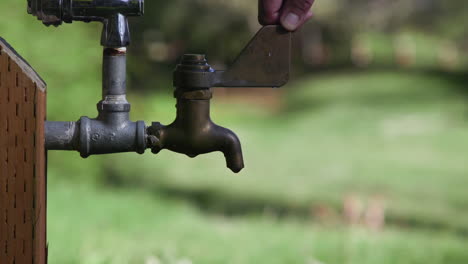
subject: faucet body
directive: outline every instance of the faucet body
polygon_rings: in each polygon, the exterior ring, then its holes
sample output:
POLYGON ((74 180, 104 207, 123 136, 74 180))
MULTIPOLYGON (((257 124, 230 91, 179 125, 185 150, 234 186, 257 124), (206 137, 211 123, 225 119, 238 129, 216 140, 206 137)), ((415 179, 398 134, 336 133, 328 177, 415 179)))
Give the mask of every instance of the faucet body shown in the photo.
POLYGON ((149 128, 148 133, 155 138, 152 148, 153 153, 157 153, 164 148, 175 152, 181 153, 193 158, 199 155, 217 151, 223 152, 226 160, 227 167, 236 173, 241 171, 244 167, 241 145, 239 140, 235 133, 228 129, 217 125, 211 120, 210 111, 211 89, 201 91, 182 93, 177 97, 177 115, 175 121, 168 126, 164 126, 159 123, 155 123, 149 128))
POLYGON ((187 54, 182 57, 180 64, 178 64, 174 73, 174 83, 175 89, 174 96, 177 100, 177 113, 175 121, 168 126, 164 126, 157 122, 152 124, 148 131, 149 136, 153 153, 159 153, 160 150, 167 149, 176 152, 185 154, 192 158, 202 154, 218 151, 223 152, 226 160, 227 167, 236 173, 241 171, 244 167, 242 151, 240 142, 235 133, 228 129, 217 125, 211 120, 210 113, 210 104, 212 97, 212 93, 211 88, 191 84, 197 84, 197 82, 186 81, 182 83, 178 80, 182 77, 195 75, 198 76, 209 76, 214 71, 207 62, 204 55, 192 54, 187 54))

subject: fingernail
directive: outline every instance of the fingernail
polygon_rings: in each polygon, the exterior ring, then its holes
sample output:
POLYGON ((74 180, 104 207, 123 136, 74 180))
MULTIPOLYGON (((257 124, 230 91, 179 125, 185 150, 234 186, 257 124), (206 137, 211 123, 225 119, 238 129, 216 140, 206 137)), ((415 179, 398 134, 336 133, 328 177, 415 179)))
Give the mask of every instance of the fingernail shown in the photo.
POLYGON ((299 16, 293 13, 288 13, 284 18, 282 22, 283 26, 288 30, 292 30, 291 31, 296 29, 299 23, 299 16))

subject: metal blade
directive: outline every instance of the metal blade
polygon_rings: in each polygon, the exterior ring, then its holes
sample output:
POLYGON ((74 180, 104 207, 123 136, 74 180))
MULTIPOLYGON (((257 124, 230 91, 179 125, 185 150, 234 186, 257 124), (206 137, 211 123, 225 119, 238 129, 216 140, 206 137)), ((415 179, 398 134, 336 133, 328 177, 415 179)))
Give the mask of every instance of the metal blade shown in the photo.
POLYGON ((291 62, 291 49, 292 33, 287 31, 280 26, 266 26, 261 29, 244 49, 232 65, 227 71, 216 71, 214 79, 213 87, 280 87, 284 85, 288 82, 291 62))

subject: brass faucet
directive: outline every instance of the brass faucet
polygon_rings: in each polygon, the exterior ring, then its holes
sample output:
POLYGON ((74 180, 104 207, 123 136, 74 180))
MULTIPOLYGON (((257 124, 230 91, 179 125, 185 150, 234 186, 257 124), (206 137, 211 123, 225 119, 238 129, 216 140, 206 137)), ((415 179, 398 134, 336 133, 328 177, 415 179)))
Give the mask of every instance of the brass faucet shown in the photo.
POLYGON ((174 95, 177 100, 177 113, 176 120, 168 126, 164 126, 157 122, 148 129, 149 140, 148 144, 153 153, 159 153, 162 149, 166 149, 187 155, 192 158, 202 154, 217 151, 223 152, 226 159, 227 167, 236 173, 240 172, 244 167, 241 144, 235 133, 228 129, 219 126, 213 123, 210 117, 210 101, 212 97, 212 87, 279 87, 287 83, 289 76, 291 34, 278 26, 268 26, 261 29, 239 56, 231 67, 226 71, 215 71, 207 62, 205 55, 197 54, 187 54, 183 56, 174 73, 174 85, 176 89, 174 95))
POLYGON ((212 95, 212 90, 199 91, 182 93, 177 96, 177 115, 175 121, 168 126, 164 126, 159 123, 153 123, 148 130, 150 145, 154 154, 158 153, 163 149, 167 149, 179 153, 185 154, 190 157, 193 158, 199 155, 217 151, 223 152, 226 159, 227 167, 236 173, 240 172, 244 167, 241 145, 239 140, 235 133, 230 130, 215 124, 210 117, 210 102, 212 95))

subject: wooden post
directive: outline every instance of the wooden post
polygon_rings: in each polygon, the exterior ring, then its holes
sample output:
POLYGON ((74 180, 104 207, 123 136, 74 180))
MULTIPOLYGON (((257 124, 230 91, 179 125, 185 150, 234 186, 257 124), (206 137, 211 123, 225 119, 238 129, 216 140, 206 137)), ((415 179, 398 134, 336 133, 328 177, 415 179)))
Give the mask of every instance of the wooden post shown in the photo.
POLYGON ((46 84, 21 56, 16 53, 13 48, 0 38, 0 264, 46 264, 47 260, 46 227, 46 154, 44 146, 44 126, 46 111, 46 84))

